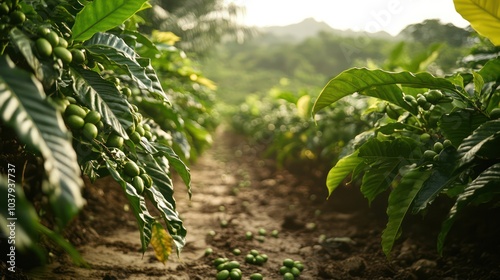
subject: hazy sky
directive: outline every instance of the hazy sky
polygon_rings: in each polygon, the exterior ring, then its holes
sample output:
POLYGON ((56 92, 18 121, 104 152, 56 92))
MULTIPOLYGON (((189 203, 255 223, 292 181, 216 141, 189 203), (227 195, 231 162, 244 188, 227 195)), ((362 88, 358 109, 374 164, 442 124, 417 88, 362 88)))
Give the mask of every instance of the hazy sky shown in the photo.
POLYGON ((460 27, 464 27, 469 24, 454 10, 453 0, 346 0, 342 1, 334 0, 237 0, 225 0, 246 7, 246 14, 243 20, 245 24, 258 26, 285 25, 299 22, 308 17, 312 17, 319 21, 323 21, 337 29, 349 29, 372 32, 383 30, 393 35, 398 34, 403 28, 409 24, 421 22, 426 19, 437 18, 446 23, 450 22, 460 27))

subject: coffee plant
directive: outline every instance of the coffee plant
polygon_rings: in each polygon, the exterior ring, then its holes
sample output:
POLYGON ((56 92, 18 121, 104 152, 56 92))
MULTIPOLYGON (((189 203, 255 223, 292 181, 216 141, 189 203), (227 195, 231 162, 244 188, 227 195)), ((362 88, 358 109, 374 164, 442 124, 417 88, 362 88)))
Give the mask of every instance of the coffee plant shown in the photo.
MULTIPOLYGON (((191 195, 189 170, 185 162, 196 158, 211 141, 210 134, 217 124, 213 108, 213 85, 199 73, 183 52, 174 46, 177 37, 170 33, 155 31, 150 36, 139 32, 137 28, 145 20, 140 17, 141 11, 150 7, 147 0, 112 1, 100 0, 89 1, 63 0, 29 1, 1 0, 0 6, 0 131, 3 156, 0 180, 0 192, 4 198, 14 191, 16 195, 17 206, 15 214, 18 219, 17 249, 35 247, 40 234, 47 236, 71 253, 76 261, 81 261, 76 252, 61 236, 61 231, 77 214, 86 203, 80 192, 84 186, 82 175, 87 176, 91 182, 109 175, 122 187, 137 221, 143 253, 151 242, 160 261, 165 261, 173 244, 179 253, 185 244, 186 230, 178 213, 173 195, 174 187, 171 178, 172 169, 179 174, 191 195), (170 241, 170 246, 157 250, 158 239, 170 241), (7 168, 16 167, 16 178, 7 177, 7 168), (147 206, 146 200, 156 209, 160 216, 153 216, 147 206)), ((0 211, 0 223, 5 231, 8 216, 14 215, 3 205, 0 211)))
POLYGON ((332 158, 337 158, 348 141, 361 131, 371 126, 371 120, 360 116, 362 111, 367 107, 366 99, 357 100, 353 98, 339 103, 338 107, 320 112, 319 116, 322 120, 316 127, 314 120, 310 118, 314 97, 303 90, 297 93, 286 91, 279 88, 273 88, 265 99, 260 99, 256 96, 251 96, 232 114, 231 123, 235 130, 249 137, 254 141, 266 147, 265 156, 276 159, 278 166, 292 168, 296 166, 307 166, 313 169, 326 165, 329 169, 333 165, 332 158))
MULTIPOLYGON (((407 71, 393 72, 355 68, 344 71, 329 82, 315 101, 313 115, 332 104, 336 106, 345 97, 353 95, 370 97, 378 100, 377 104, 368 110, 382 115, 373 127, 359 134, 350 143, 350 154, 340 159, 327 176, 327 185, 330 195, 341 183, 359 180, 361 193, 371 202, 380 194, 389 191, 387 212, 388 222, 382 236, 382 249, 388 257, 395 242, 401 233, 403 219, 409 214, 422 213, 440 195, 451 197, 455 202, 442 226, 438 238, 437 249, 442 254, 445 239, 455 220, 467 206, 487 203, 498 206, 500 175, 500 156, 498 151, 500 122, 500 60, 497 54, 490 55, 485 61, 485 54, 468 59, 470 68, 465 68, 446 76, 438 77, 426 72, 413 73, 407 71)), ((458 11, 468 18, 480 34, 493 36, 492 42, 498 44, 498 31, 500 21, 485 16, 486 11, 498 15, 498 5, 485 6, 482 1, 463 1, 455 0, 458 11), (492 33, 491 26, 497 27, 492 33)))

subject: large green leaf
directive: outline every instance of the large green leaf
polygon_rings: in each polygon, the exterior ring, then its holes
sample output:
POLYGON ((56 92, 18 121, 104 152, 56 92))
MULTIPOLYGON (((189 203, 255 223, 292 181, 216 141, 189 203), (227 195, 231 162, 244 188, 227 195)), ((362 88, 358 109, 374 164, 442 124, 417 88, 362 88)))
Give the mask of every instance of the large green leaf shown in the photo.
MULTIPOLYGON (((152 93, 156 94, 156 98, 159 99, 163 99, 163 101, 170 104, 168 96, 164 93, 161 83, 156 73, 156 72, 151 63, 151 59, 147 58, 137 58, 138 63, 145 68, 145 72, 148 77, 151 81, 153 90, 152 93)), ((191 94, 195 94, 194 92, 191 94)))
POLYGON ((154 43, 146 36, 142 33, 138 31, 130 30, 123 30, 123 35, 121 36, 127 36, 133 40, 141 45, 141 47, 145 47, 147 51, 142 51, 141 54, 146 53, 149 55, 144 55, 150 58, 153 58, 160 52, 154 43))
POLYGON ((454 205, 451 209, 446 220, 443 223, 438 238, 437 247, 440 254, 442 253, 446 237, 457 218, 457 216, 464 207, 468 205, 471 201, 480 196, 483 196, 480 200, 482 203, 486 203, 496 196, 500 195, 500 190, 498 187, 500 184, 500 163, 491 166, 484 171, 473 181, 472 181, 458 197, 454 205))
MULTIPOLYGON (((477 153, 484 147, 482 146, 486 144, 490 141, 498 142, 498 138, 497 134, 500 129, 500 120, 498 119, 486 122, 477 128, 469 137, 465 138, 462 144, 458 148, 458 153, 461 158, 459 166, 462 166, 470 162, 475 158, 477 153)), ((498 147, 491 147, 491 145, 487 145, 490 149, 490 153, 497 153, 493 150, 491 148, 498 150, 498 147)), ((484 151, 481 152, 484 153, 484 151)))
POLYGON ((359 151, 357 149, 355 152, 339 160, 333 168, 328 173, 326 182, 328 190, 330 196, 333 192, 344 180, 358 165, 363 164, 363 159, 358 156, 359 151))
POLYGON ((181 177, 187 188, 188 193, 191 198, 191 179, 190 170, 174 151, 171 147, 164 145, 160 143, 153 143, 153 145, 161 154, 167 158, 169 163, 181 177))
POLYGON ((39 151, 44 160, 44 167, 48 182, 43 190, 49 197, 49 201, 59 222, 64 225, 77 213, 84 203, 80 190, 83 185, 80 169, 77 163, 77 156, 71 144, 70 136, 59 113, 45 99, 45 95, 41 84, 28 73, 16 67, 8 57, 9 56, 0 57, 0 112, 2 121, 15 130, 17 135, 21 141, 34 151, 39 151))
POLYGON ((169 173, 168 167, 169 169, 168 161, 163 157, 159 157, 148 154, 149 155, 142 155, 140 159, 145 165, 143 166, 149 176, 150 175, 154 183, 152 187, 145 189, 144 194, 148 197, 155 207, 160 213, 166 224, 169 232, 173 238, 178 252, 179 253, 185 245, 185 239, 187 232, 176 210, 175 200, 173 194, 173 185, 171 180, 168 175, 169 173))
POLYGON ((46 88, 50 88, 58 77, 59 73, 57 73, 51 63, 41 63, 35 54, 33 53, 32 42, 28 36, 22 31, 15 27, 10 30, 9 36, 12 43, 22 55, 26 61, 33 71, 38 80, 42 82, 43 86, 46 88))
POLYGON ((124 138, 128 140, 128 135, 125 130, 133 124, 133 118, 125 97, 118 90, 115 85, 101 78, 100 75, 93 71, 86 70, 82 68, 72 68, 73 87, 75 92, 81 101, 93 110, 97 111, 101 114, 103 122, 107 123, 109 126, 124 138))
POLYGON ((395 178, 397 176, 400 163, 399 161, 390 161, 379 164, 373 165, 367 170, 363 176, 362 183, 360 189, 365 198, 367 198, 370 204, 376 197, 376 196, 388 189, 395 178))
POLYGON ((382 99, 400 106, 413 113, 416 110, 403 101, 402 91, 399 85, 408 87, 455 90, 455 85, 446 79, 434 77, 430 74, 425 72, 416 74, 408 72, 399 72, 397 73, 380 70, 371 70, 363 68, 353 68, 343 72, 331 80, 329 82, 322 91, 316 101, 313 110, 314 115, 320 110, 346 96, 357 93, 382 99))
POLYGON ((443 135, 452 142, 454 146, 460 146, 465 138, 471 135, 473 131, 477 129, 481 125, 489 119, 485 115, 480 113, 476 111, 466 110, 458 110, 451 113, 443 115, 440 120, 438 124, 441 130, 443 135))
POLYGON ((413 201, 425 181, 431 175, 430 171, 417 169, 410 169, 402 178, 398 186, 396 186, 389 196, 387 209, 388 219, 387 225, 382 235, 382 248, 387 257, 389 255, 400 233, 403 220, 408 212, 413 201))
POLYGON ((130 60, 135 61, 138 56, 133 48, 132 48, 121 38, 116 35, 109 33, 104 33, 100 32, 95 34, 92 38, 83 44, 88 47, 99 46, 113 49, 115 50, 130 60))
POLYGON ((72 39, 76 41, 84 41, 92 37, 96 32, 103 32, 118 26, 137 12, 144 8, 144 5, 148 0, 116 0, 112 1, 104 0, 95 0, 85 5, 85 7, 76 15, 75 22, 72 28, 72 39))
POLYGON ((500 35, 497 30, 500 30, 500 2, 496 1, 474 0, 454 0, 455 8, 471 25, 478 33, 488 38, 496 45, 500 45, 500 35))
POLYGON ((85 43, 86 48, 94 57, 96 56, 100 58, 103 63, 106 62, 113 66, 113 70, 118 73, 122 73, 130 76, 136 83, 138 87, 154 94, 155 97, 160 99, 165 102, 169 103, 167 95, 164 92, 154 69, 151 67, 149 59, 139 58, 133 49, 126 44, 124 40, 115 35, 106 33, 98 33, 93 36, 92 39, 85 43))
POLYGON ((497 58, 489 60, 478 72, 482 77, 485 83, 492 82, 494 82, 500 80, 500 60, 497 56, 497 58))
POLYGON ((361 187, 361 191, 366 198, 371 202, 376 196, 388 188, 397 175, 401 167, 416 161, 420 158, 421 153, 417 143, 413 140, 409 138, 397 138, 391 141, 381 141, 375 138, 369 140, 359 148, 359 157, 363 158, 369 166, 368 170, 364 174, 361 187))
POLYGON ((127 198, 132 208, 137 221, 139 227, 142 252, 145 252, 150 242, 152 234, 152 226, 155 222, 154 216, 152 217, 147 208, 145 199, 141 194, 137 193, 136 189, 129 183, 124 180, 121 176, 117 169, 117 166, 115 162, 105 156, 102 157, 106 162, 106 166, 111 175, 120 185, 124 190, 127 198))
POLYGON ((388 140, 384 141, 374 138, 369 140, 360 147, 358 156, 364 158, 369 163, 397 161, 405 164, 409 164, 419 160, 421 156, 421 152, 417 142, 411 138, 405 137, 403 138, 397 138, 393 140, 388 140))
POLYGON ((439 194, 442 191, 446 188, 451 186, 455 182, 460 173, 454 174, 455 167, 457 160, 456 151, 454 147, 447 147, 439 153, 439 159, 437 165, 436 163, 437 168, 433 168, 431 174, 420 190, 415 199, 412 212, 415 213, 425 209, 439 194))
POLYGON ((31 41, 27 35, 16 27, 11 29, 9 36, 11 41, 25 58, 28 64, 33 70, 38 80, 43 80, 44 73, 43 72, 40 61, 38 59, 34 54, 31 47, 31 41))

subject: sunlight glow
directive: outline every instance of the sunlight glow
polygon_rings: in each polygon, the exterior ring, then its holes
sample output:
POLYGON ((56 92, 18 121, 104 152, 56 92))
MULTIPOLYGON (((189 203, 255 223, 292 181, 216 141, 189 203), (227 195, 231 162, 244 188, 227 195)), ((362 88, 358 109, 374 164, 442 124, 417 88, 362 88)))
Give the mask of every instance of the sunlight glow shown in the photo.
POLYGON ((444 23, 451 23, 460 27, 465 27, 469 24, 455 11, 453 0, 351 0, 347 1, 321 0, 298 1, 294 0, 226 0, 246 8, 246 16, 242 19, 245 24, 253 26, 262 26, 287 25, 300 22, 308 17, 325 22, 335 29, 372 32, 385 31, 395 36, 407 25, 421 22, 427 19, 439 19, 444 23))

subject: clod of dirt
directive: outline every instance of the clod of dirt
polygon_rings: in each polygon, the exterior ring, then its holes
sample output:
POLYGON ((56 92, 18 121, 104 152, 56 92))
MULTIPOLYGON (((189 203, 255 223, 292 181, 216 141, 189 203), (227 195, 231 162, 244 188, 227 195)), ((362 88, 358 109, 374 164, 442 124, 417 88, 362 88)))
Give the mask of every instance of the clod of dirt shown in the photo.
POLYGON ((420 259, 413 263, 411 267, 417 276, 421 279, 426 279, 434 274, 433 271, 437 266, 437 262, 425 259, 420 259))
POLYGON ((364 259, 360 257, 356 256, 354 256, 347 259, 342 262, 343 269, 351 275, 355 276, 357 275, 361 275, 365 269, 366 267, 366 263, 364 259))
POLYGON ((341 268, 338 264, 334 263, 329 263, 324 266, 320 266, 318 272, 319 276, 323 278, 324 279, 328 279, 337 280, 344 279, 343 273, 341 268))
POLYGON ((299 221, 296 214, 287 214, 284 218, 284 220, 282 224, 282 228, 286 229, 295 230, 299 230, 305 228, 305 224, 303 222, 299 221))

